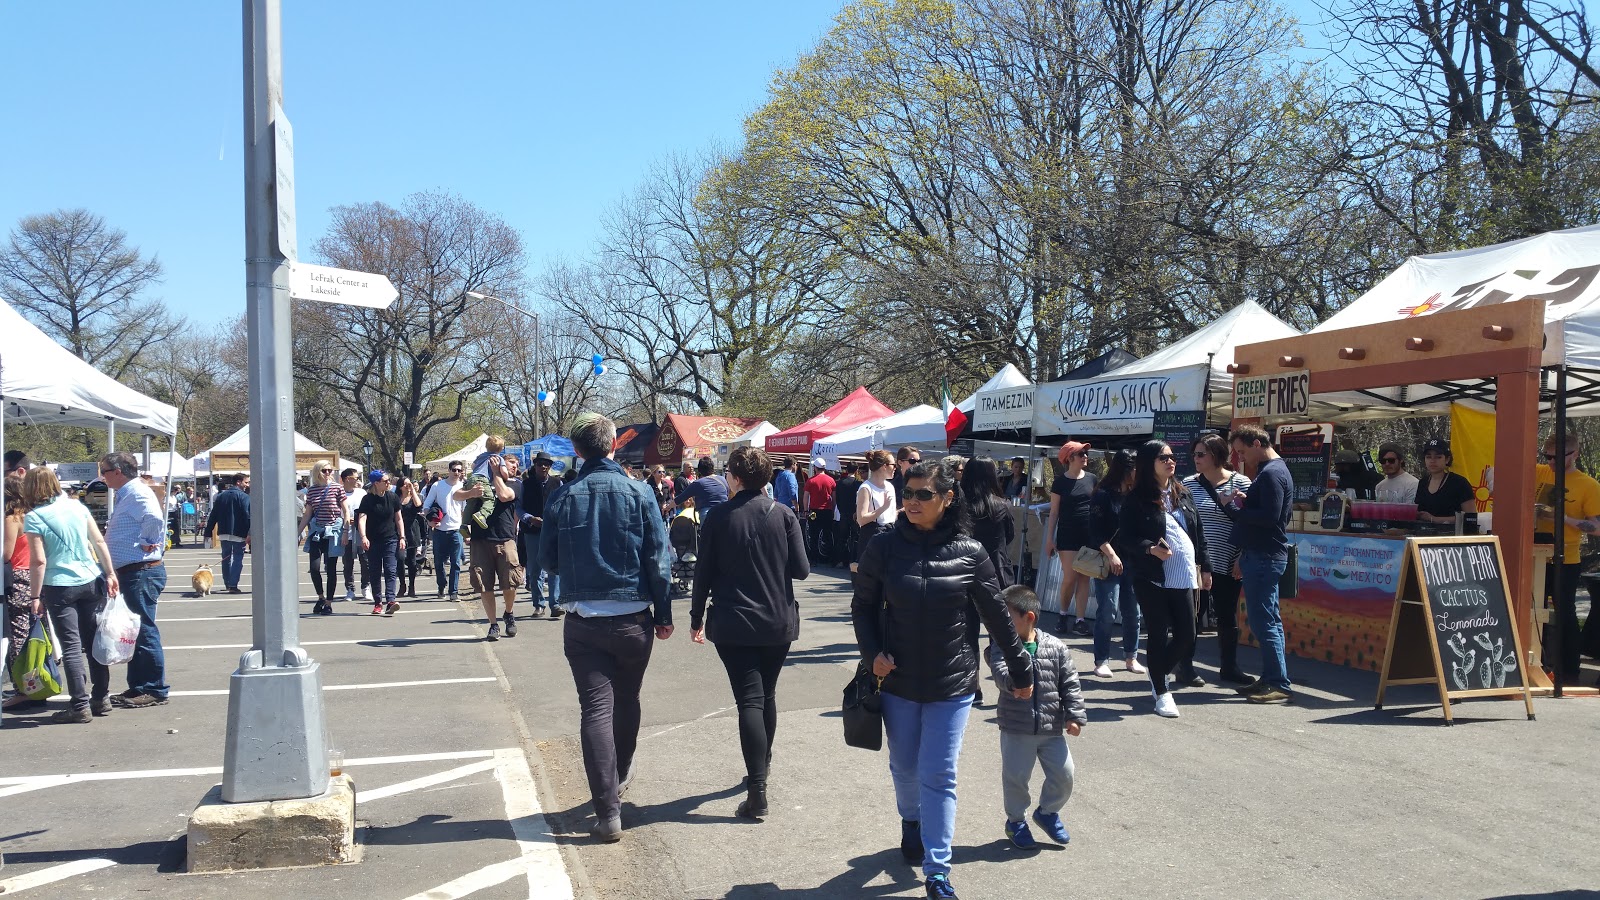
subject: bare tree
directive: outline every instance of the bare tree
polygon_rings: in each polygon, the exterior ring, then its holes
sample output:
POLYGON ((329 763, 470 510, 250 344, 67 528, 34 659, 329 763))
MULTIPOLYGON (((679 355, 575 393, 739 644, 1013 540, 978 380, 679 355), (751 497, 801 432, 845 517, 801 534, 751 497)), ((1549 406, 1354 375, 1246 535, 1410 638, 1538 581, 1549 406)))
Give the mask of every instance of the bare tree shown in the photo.
POLYGON ((24 217, 10 234, 7 247, 0 254, 0 291, 44 331, 87 362, 119 380, 136 371, 146 350, 167 339, 182 323, 174 321, 162 303, 143 295, 161 280, 162 268, 156 257, 147 258, 135 247, 129 246, 125 232, 108 226, 102 217, 80 208, 24 217))

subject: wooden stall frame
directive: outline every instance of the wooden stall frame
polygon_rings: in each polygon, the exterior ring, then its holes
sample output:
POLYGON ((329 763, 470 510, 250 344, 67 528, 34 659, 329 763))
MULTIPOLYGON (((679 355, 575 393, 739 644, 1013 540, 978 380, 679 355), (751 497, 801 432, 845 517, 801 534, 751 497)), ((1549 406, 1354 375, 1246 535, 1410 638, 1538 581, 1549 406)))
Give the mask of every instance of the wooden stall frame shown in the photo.
MULTIPOLYGON (((1532 498, 1535 486, 1534 443, 1537 437, 1545 301, 1541 299, 1526 299, 1237 346, 1233 370, 1261 376, 1304 368, 1310 370, 1310 394, 1318 395, 1460 380, 1495 379, 1496 393, 1496 494, 1508 498, 1532 498)), ((1533 626, 1533 512, 1530 503, 1503 502, 1495 511, 1495 533, 1500 536, 1511 582, 1514 628, 1529 634, 1533 626)), ((1530 688, 1551 688, 1553 684, 1540 666, 1526 666, 1530 688)))

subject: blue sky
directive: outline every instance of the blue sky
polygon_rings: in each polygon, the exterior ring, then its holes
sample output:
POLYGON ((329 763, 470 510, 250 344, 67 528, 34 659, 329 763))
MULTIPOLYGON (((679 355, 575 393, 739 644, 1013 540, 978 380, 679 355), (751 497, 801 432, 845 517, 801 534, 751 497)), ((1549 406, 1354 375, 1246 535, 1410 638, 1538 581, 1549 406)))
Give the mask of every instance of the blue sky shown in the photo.
MULTIPOLYGON (((295 131, 298 229, 301 256, 308 259, 334 205, 373 200, 395 203, 416 190, 446 188, 499 215, 523 233, 534 266, 553 256, 582 256, 591 245, 603 212, 640 182, 651 164, 670 153, 738 143, 741 119, 759 106, 774 70, 790 65, 828 29, 843 0, 703 0, 681 4, 629 2, 598 4, 285 1, 283 17, 286 109, 295 131)), ((155 294, 200 326, 219 324, 243 311, 240 7, 230 0, 150 3, 2 2, 0 14, 0 235, 26 214, 80 205, 102 215, 144 250, 159 255, 167 274, 155 294)))

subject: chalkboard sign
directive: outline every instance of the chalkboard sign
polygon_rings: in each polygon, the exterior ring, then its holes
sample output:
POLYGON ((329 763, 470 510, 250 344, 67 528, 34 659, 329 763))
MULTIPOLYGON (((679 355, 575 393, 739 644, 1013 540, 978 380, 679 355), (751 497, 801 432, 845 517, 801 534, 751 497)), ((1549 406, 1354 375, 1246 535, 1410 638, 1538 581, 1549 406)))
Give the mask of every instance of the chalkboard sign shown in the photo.
POLYGON ((1205 412, 1200 410, 1188 411, 1156 411, 1153 415, 1153 438, 1167 442, 1174 454, 1176 466, 1176 476, 1181 478, 1196 472, 1191 453, 1194 443, 1202 432, 1206 430, 1205 412))
POLYGON ((1332 426, 1328 424, 1283 425, 1278 429, 1276 450, 1283 459, 1290 472, 1294 488, 1293 501, 1303 503, 1315 503, 1328 489, 1327 482, 1331 471, 1332 453, 1332 426))
POLYGON ((1381 709, 1386 686, 1401 684, 1437 684, 1447 725, 1451 720, 1450 700, 1461 698, 1523 695, 1529 720, 1534 716, 1498 537, 1491 536, 1408 538, 1376 702, 1381 709))
POLYGON ((1346 498, 1338 492, 1329 492, 1323 496, 1320 502, 1319 517, 1319 526, 1324 531, 1339 531, 1343 529, 1348 509, 1346 498))

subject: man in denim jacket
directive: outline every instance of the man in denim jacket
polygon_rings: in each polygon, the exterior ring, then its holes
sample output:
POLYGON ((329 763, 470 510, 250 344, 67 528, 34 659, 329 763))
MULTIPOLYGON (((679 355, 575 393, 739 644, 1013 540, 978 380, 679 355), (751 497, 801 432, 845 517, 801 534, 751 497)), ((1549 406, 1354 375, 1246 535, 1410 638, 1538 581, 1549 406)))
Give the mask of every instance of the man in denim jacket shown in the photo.
POLYGON ((673 632, 669 592, 669 562, 667 534, 654 493, 646 484, 631 479, 611 457, 616 435, 615 424, 601 415, 581 415, 571 437, 577 454, 584 459, 577 479, 555 490, 546 500, 539 540, 540 566, 561 576, 561 606, 567 613, 564 629, 564 652, 573 673, 581 706, 581 747, 597 822, 590 833, 601 841, 621 840, 620 798, 631 780, 640 719, 639 693, 654 639, 666 640, 673 632))

